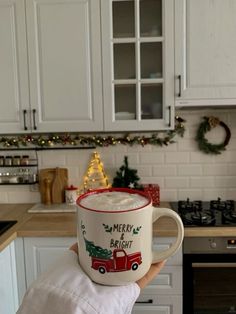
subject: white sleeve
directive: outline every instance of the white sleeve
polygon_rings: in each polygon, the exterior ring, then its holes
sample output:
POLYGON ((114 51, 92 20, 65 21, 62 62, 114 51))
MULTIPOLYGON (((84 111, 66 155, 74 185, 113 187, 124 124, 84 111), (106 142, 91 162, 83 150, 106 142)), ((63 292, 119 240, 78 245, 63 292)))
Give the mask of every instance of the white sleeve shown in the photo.
POLYGON ((127 314, 131 313, 134 304, 140 293, 140 288, 136 283, 132 283, 125 286, 103 286, 92 282, 89 278, 81 269, 78 263, 78 257, 74 252, 68 250, 62 258, 47 272, 40 276, 31 286, 25 295, 17 314, 50 314, 54 313, 61 314, 121 314, 127 314))

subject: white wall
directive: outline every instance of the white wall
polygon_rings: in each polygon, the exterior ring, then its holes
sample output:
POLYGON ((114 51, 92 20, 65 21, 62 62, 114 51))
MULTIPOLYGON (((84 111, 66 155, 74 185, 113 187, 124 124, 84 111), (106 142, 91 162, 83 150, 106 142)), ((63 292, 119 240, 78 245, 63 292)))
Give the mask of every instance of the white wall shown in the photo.
MULTIPOLYGON (((178 113, 182 118, 186 119, 186 131, 183 138, 176 137, 176 143, 171 144, 167 147, 163 147, 147 145, 145 147, 137 146, 132 147, 121 145, 115 147, 97 148, 103 162, 107 174, 112 178, 123 162, 124 155, 128 155, 130 167, 137 169, 142 183, 158 183, 160 186, 161 201, 170 201, 187 198, 207 200, 219 197, 223 199, 236 199, 236 109, 230 110, 215 110, 179 111, 178 113), (232 135, 231 140, 225 151, 219 155, 208 155, 200 151, 194 138, 201 119, 204 115, 207 116, 213 115, 219 118, 227 124, 231 130, 232 135)), ((38 152, 40 168, 57 167, 67 167, 69 171, 69 183, 77 186, 81 184, 83 176, 86 170, 92 154, 93 150, 62 150, 56 151, 51 150, 38 152)), ((39 193, 31 190, 35 188, 31 186, 0 186, 0 203, 25 203, 40 202, 40 197, 39 193)), ((218 127, 207 134, 207 137, 211 143, 221 143, 225 137, 224 128, 218 127)))

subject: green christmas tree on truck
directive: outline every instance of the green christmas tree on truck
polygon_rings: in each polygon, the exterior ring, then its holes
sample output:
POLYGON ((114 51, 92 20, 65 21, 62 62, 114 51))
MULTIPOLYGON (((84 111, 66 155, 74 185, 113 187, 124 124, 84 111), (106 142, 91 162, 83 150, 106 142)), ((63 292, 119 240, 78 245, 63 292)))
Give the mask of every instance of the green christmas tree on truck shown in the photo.
POLYGON ((104 249, 99 246, 96 246, 94 243, 94 242, 88 240, 84 237, 86 248, 86 250, 89 254, 89 256, 94 257, 105 259, 110 259, 112 255, 112 251, 107 249, 104 249))

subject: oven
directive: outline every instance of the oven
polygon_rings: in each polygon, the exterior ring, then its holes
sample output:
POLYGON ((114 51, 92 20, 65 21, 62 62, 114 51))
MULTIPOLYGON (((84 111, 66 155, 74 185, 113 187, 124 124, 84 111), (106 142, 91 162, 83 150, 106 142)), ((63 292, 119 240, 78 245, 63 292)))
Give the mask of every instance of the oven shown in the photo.
POLYGON ((236 238, 231 238, 222 237, 218 238, 186 238, 184 242, 183 271, 183 314, 236 314, 236 238))
MULTIPOLYGON (((222 231, 222 237, 186 237, 183 242, 183 314, 236 314, 236 237, 225 237, 222 231)), ((236 208, 234 200, 229 200, 223 201, 219 198, 208 202, 185 200, 171 203, 172 209, 179 213, 185 228, 209 227, 214 228, 222 227, 227 228, 236 228, 236 208)))

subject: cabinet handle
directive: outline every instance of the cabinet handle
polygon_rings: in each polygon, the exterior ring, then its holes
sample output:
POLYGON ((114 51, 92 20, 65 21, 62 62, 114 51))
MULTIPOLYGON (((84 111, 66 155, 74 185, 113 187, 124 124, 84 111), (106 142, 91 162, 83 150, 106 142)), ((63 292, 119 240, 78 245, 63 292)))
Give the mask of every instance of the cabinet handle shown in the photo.
POLYGON ((181 97, 182 84, 182 80, 181 75, 178 75, 179 86, 179 90, 178 97, 181 97))
POLYGON ((24 130, 28 130, 28 128, 26 124, 26 119, 27 111, 25 108, 23 111, 23 118, 24 126, 24 130))
POLYGON ((33 114, 33 129, 36 130, 37 130, 36 121, 36 115, 35 117, 36 113, 36 109, 34 109, 32 110, 33 114))
POLYGON ((171 124, 171 106, 168 106, 169 116, 169 121, 168 125, 170 128, 171 124))
POLYGON ((149 299, 145 301, 137 301, 134 303, 141 304, 152 304, 153 303, 153 299, 149 299))

